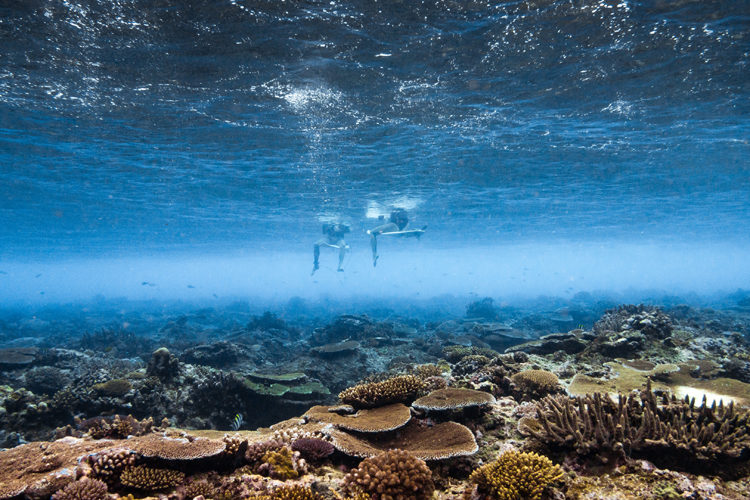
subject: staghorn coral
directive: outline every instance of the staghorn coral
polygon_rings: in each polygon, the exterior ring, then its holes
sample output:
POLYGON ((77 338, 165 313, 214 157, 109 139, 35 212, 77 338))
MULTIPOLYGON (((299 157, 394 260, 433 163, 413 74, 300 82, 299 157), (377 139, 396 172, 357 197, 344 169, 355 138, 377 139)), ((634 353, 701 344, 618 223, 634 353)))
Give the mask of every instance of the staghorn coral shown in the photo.
POLYGON ((304 457, 309 460, 315 461, 319 461, 327 457, 333 453, 335 449, 332 444, 322 439, 308 438, 303 438, 292 441, 292 450, 297 451, 304 457))
POLYGON ((561 389, 558 378, 554 373, 544 370, 530 370, 524 370, 509 377, 515 386, 514 396, 522 400, 532 400, 539 399, 549 394, 557 392, 561 389))
POLYGON ((124 486, 140 490, 149 491, 157 491, 177 486, 184 481, 185 475, 179 471, 168 469, 155 468, 144 466, 130 466, 124 469, 120 477, 120 481, 124 486))
POLYGON ((700 406, 695 406, 695 400, 680 400, 664 397, 660 406, 650 386, 638 397, 620 395, 617 402, 597 392, 594 396, 553 398, 549 396, 539 403, 537 409, 537 420, 522 420, 521 427, 539 440, 563 449, 571 449, 581 456, 595 456, 606 462, 611 454, 623 458, 630 455, 647 458, 658 465, 679 470, 711 472, 727 477, 739 474, 750 463, 750 412, 746 410, 735 410, 733 403, 707 406, 705 398, 700 406))
MULTIPOLYGON (((558 465, 554 465, 548 458, 532 452, 528 453, 523 453, 516 451, 508 451, 492 462, 481 467, 473 472, 470 477, 470 481, 476 484, 477 491, 484 498, 496 500, 536 500, 540 499, 545 489, 563 476, 563 471, 558 465)), ((466 493, 465 498, 471 498, 471 489, 466 493)))
POLYGON ((93 479, 84 478, 71 483, 61 490, 52 495, 51 500, 101 500, 107 497, 107 486, 104 482, 93 479))
POLYGON ((425 391, 426 384, 417 377, 410 375, 403 375, 392 377, 380 382, 375 382, 359 385, 346 389, 339 394, 339 398, 342 402, 350 404, 356 408, 370 408, 395 403, 410 403, 425 391))
POLYGON ((352 494, 365 493, 370 495, 373 500, 384 500, 398 498, 407 498, 417 500, 427 499, 431 498, 434 488, 431 471, 423 461, 402 450, 390 450, 374 457, 363 460, 358 467, 347 474, 344 480, 345 489, 352 494))

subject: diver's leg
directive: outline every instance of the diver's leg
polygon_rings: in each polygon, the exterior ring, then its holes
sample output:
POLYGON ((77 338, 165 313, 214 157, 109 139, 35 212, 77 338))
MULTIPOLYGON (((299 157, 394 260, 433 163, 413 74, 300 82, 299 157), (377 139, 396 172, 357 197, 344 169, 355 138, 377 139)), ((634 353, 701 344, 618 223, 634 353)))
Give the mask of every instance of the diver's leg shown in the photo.
POLYGON ((379 258, 377 250, 377 235, 381 234, 385 232, 389 232, 398 231, 398 226, 394 223, 390 222, 385 224, 384 224, 367 231, 370 236, 373 259, 373 267, 376 267, 378 258, 379 258))
POLYGON ((339 258, 338 267, 337 271, 342 272, 343 270, 343 264, 346 251, 347 247, 345 241, 342 239, 337 242, 337 245, 339 249, 339 258))
POLYGON ((311 275, 315 273, 319 268, 319 264, 320 248, 321 245, 326 244, 325 240, 318 240, 314 245, 314 262, 313 269, 311 275))

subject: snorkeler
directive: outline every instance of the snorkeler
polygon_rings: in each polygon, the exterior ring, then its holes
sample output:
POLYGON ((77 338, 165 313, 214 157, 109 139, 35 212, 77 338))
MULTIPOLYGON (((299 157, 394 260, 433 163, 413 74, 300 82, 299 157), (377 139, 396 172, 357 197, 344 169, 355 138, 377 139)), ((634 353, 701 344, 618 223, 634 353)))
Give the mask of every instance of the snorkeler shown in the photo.
POLYGON ((319 263, 320 247, 325 246, 339 249, 339 258, 337 271, 344 272, 342 267, 346 251, 348 247, 344 239, 344 235, 350 231, 349 225, 341 223, 324 223, 322 227, 322 231, 325 237, 317 241, 314 245, 314 263, 311 275, 315 273, 319 268, 319 263))
POLYGON ((379 257, 377 250, 377 235, 390 235, 404 237, 419 237, 425 232, 426 226, 421 229, 411 230, 406 229, 409 223, 407 211, 402 208, 396 208, 391 213, 388 222, 367 231, 370 236, 373 259, 373 267, 377 267, 377 261, 379 257))

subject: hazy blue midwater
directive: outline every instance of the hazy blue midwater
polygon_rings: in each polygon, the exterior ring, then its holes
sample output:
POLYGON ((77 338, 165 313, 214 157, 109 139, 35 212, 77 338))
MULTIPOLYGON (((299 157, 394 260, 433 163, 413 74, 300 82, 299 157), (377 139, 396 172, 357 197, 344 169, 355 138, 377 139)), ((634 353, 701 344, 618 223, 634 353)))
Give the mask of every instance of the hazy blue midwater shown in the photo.
POLYGON ((747 2, 629 1, 447 2, 164 1, 4 2, 0 12, 0 300, 71 300, 100 294, 138 298, 249 296, 430 296, 448 293, 484 295, 574 294, 580 291, 652 289, 701 293, 750 287, 750 6, 747 2), (379 268, 372 269, 366 230, 397 205, 408 209, 414 226, 429 226, 422 240, 382 241, 379 268), (312 278, 312 244, 320 237, 322 222, 339 218, 352 225, 344 273, 336 273, 336 252, 323 248, 320 271, 312 278))

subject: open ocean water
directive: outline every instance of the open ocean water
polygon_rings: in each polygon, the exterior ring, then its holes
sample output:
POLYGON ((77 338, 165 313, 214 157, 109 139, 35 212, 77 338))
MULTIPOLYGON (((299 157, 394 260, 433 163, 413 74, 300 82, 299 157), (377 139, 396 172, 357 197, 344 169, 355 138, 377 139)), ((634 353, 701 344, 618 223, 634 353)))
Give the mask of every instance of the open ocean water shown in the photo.
POLYGON ((750 4, 746 1, 519 1, 510 2, 324 1, 31 1, 4 1, 0 9, 0 294, 4 300, 57 301, 96 295, 165 299, 223 296, 432 296, 446 293, 500 295, 636 289, 712 292, 750 286, 750 173, 749 118, 750 4), (382 239, 380 267, 372 269, 367 230, 395 207, 407 208, 413 228, 429 226, 422 239, 382 239), (321 270, 311 279, 312 244, 321 237, 321 223, 338 219, 351 225, 344 273, 336 273, 337 251, 322 248, 321 270))

